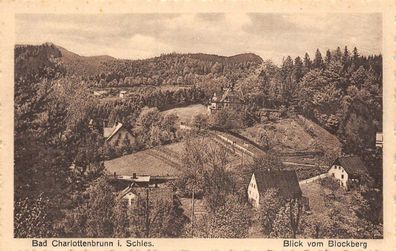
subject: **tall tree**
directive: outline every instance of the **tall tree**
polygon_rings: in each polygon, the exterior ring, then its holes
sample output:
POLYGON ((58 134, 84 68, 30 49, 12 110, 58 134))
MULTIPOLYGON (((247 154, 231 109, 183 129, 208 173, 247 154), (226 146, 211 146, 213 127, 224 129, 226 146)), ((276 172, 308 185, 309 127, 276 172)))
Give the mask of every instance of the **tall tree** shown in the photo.
POLYGON ((342 58, 342 62, 344 65, 344 69, 349 66, 350 60, 350 53, 346 45, 344 48, 344 52, 342 58))
POLYGON ((331 53, 330 50, 328 50, 326 51, 325 62, 327 65, 330 64, 330 63, 332 59, 331 53))
POLYGON ((305 53, 304 58, 304 67, 306 72, 307 72, 311 69, 312 63, 312 62, 308 53, 305 53))
POLYGON ((359 56, 358 49, 355 47, 354 46, 352 58, 355 64, 356 62, 357 64, 357 61, 360 55, 359 56))
POLYGON ((339 47, 337 47, 336 51, 333 58, 334 58, 334 61, 341 61, 342 57, 342 55, 341 48, 339 47))
POLYGON ((323 66, 323 61, 321 53, 319 49, 317 49, 315 55, 315 57, 313 61, 313 67, 316 68, 322 68, 323 66))
POLYGON ((292 78, 294 83, 297 84, 301 79, 303 75, 303 63, 300 57, 298 56, 297 56, 294 61, 293 77, 292 78))

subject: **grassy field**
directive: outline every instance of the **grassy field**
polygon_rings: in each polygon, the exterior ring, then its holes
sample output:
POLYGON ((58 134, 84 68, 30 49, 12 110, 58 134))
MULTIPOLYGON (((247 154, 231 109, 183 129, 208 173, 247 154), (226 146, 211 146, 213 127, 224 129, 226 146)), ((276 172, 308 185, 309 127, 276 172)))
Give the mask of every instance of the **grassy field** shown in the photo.
POLYGON ((104 163, 106 171, 110 174, 117 173, 117 175, 126 175, 131 176, 134 172, 138 175, 166 176, 176 176, 180 174, 180 168, 178 164, 178 160, 173 158, 170 154, 165 154, 157 148, 154 148, 146 150, 126 155, 121 157, 106 161, 104 163))
POLYGON ((170 109, 162 112, 164 114, 176 114, 179 118, 180 122, 182 122, 186 124, 191 123, 194 117, 199 114, 207 114, 207 107, 203 105, 199 104, 193 104, 195 105, 191 105, 184 107, 170 109))
MULTIPOLYGON (((176 176, 180 175, 182 166, 181 162, 181 158, 184 152, 184 141, 172 144, 160 146, 146 150, 130 154, 117 158, 111 160, 105 161, 105 168, 108 173, 111 174, 123 175, 132 176, 134 172, 138 175, 165 176, 176 176)), ((240 157, 229 151, 227 156, 229 163, 228 168, 241 164, 240 157)), ((203 139, 208 149, 219 147, 219 144, 212 140, 210 136, 203 139)))

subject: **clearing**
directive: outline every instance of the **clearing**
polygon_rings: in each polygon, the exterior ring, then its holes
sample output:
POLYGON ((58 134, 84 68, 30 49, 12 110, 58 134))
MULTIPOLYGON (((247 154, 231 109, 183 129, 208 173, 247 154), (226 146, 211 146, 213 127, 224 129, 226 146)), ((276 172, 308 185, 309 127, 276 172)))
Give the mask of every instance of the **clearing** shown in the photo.
MULTIPOLYGON (((132 176, 134 172, 138 175, 163 176, 178 177, 181 172, 181 163, 180 159, 184 150, 184 141, 172 144, 160 146, 126 155, 110 160, 104 162, 105 168, 108 173, 112 175, 114 172, 118 175, 132 176)), ((240 156, 230 149, 226 147, 227 156, 229 163, 226 168, 233 168, 241 163, 240 156)), ((217 141, 211 136, 203 138, 203 140, 207 145, 208 149, 212 147, 225 147, 222 143, 217 141)))
POLYGON ((207 107, 201 104, 193 104, 195 105, 191 105, 184 107, 175 108, 167 110, 166 110, 162 112, 164 115, 169 114, 175 114, 179 117, 179 121, 185 124, 187 124, 191 123, 194 117, 199 114, 207 114, 207 107))
POLYGON ((182 143, 175 143, 167 146, 161 146, 138 152, 130 154, 117 158, 110 160, 104 162, 105 168, 110 174, 114 174, 114 171, 118 175, 125 175, 132 176, 134 172, 138 175, 163 176, 177 176, 180 174, 180 170, 179 153, 173 150, 176 149, 182 149, 182 143))
POLYGON ((292 169, 296 170, 299 180, 303 180, 318 175, 327 171, 328 167, 334 159, 340 155, 341 151, 341 144, 336 137, 315 123, 299 115, 294 118, 286 118, 264 124, 260 124, 238 131, 239 134, 248 139, 259 144, 260 133, 265 132, 270 150, 278 154, 284 164, 292 169))

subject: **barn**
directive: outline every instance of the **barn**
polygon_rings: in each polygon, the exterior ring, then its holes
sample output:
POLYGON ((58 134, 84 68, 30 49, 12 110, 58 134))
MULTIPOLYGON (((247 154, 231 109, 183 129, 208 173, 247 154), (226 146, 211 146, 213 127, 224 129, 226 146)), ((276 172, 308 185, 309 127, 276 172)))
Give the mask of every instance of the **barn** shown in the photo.
POLYGON ((298 181, 296 173, 294 170, 261 170, 259 171, 254 171, 251 177, 250 182, 248 186, 248 199, 251 204, 256 208, 260 208, 260 200, 269 189, 277 189, 282 197, 287 200, 302 198, 302 193, 298 181))

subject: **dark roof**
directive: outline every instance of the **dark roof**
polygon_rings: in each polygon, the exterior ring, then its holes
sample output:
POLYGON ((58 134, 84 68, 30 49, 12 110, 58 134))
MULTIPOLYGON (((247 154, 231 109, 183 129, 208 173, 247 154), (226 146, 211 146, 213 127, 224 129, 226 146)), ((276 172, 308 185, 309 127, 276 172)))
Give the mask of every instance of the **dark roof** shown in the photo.
POLYGON ((344 156, 336 159, 333 165, 338 165, 343 167, 345 171, 349 174, 358 175, 365 174, 368 172, 366 167, 364 163, 359 156, 344 156))
POLYGON ((282 196, 289 199, 299 197, 303 194, 302 193, 298 181, 296 173, 294 170, 269 170, 271 171, 263 170, 255 171, 254 173, 257 184, 258 189, 260 194, 264 194, 268 189, 278 189, 282 196))
POLYGON ((149 190, 149 198, 150 202, 155 203, 168 202, 172 202, 173 200, 174 194, 173 189, 169 187, 155 188, 149 188, 131 187, 127 187, 127 188, 120 192, 118 196, 118 198, 122 198, 131 191, 133 193, 138 197, 145 200, 147 195, 147 191, 149 190))

